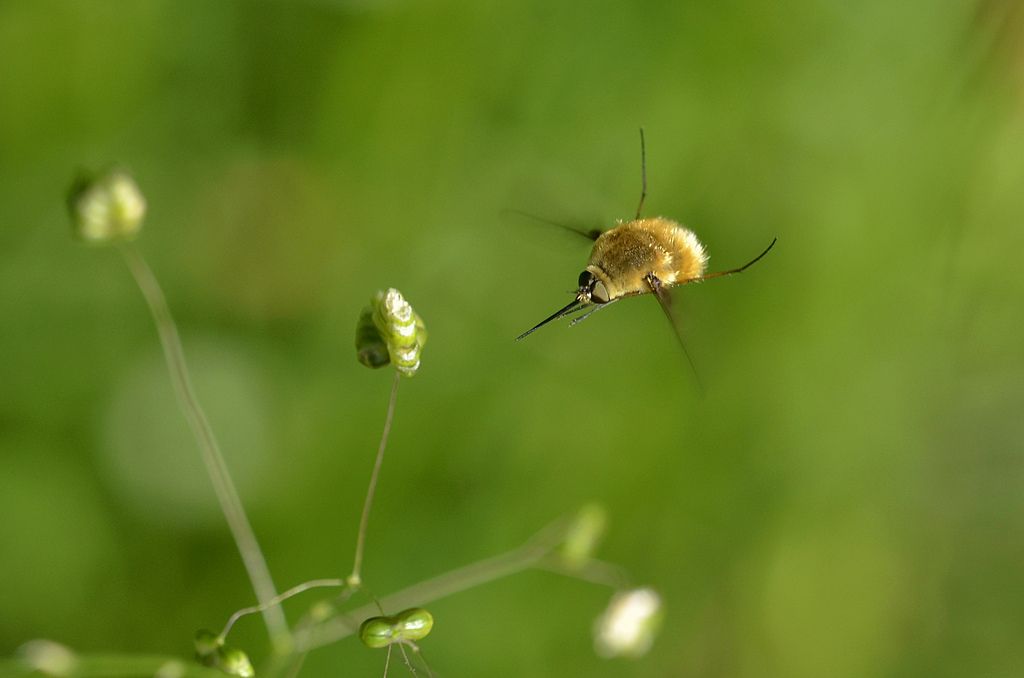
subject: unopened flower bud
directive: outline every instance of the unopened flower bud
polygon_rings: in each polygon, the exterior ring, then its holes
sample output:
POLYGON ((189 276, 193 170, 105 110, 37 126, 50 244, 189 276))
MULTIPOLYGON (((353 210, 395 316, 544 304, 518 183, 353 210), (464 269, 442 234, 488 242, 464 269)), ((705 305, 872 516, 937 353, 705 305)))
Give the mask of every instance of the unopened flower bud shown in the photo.
POLYGON ((434 621, 430 612, 422 608, 410 608, 392 616, 378 616, 367 619, 360 625, 359 636, 361 641, 366 647, 374 649, 382 648, 397 642, 416 641, 425 637, 431 632, 434 621))
POLYGON ((614 595, 605 611, 595 624, 595 648, 598 654, 605 657, 621 657, 637 658, 643 655, 649 650, 660 627, 662 615, 662 604, 660 596, 651 588, 640 588, 618 592, 614 595))
POLYGON ((253 667, 246 653, 238 648, 224 645, 224 638, 206 630, 199 630, 196 635, 194 641, 197 661, 203 665, 220 670, 226 674, 240 678, 252 678, 255 674, 253 667))
POLYGON ((134 238, 140 230, 146 211, 146 201, 133 178, 124 170, 114 169, 93 175, 83 174, 77 178, 68 194, 68 205, 72 221, 74 235, 85 242, 101 244, 134 238))
POLYGON ((59 677, 71 675, 75 670, 77 661, 73 652, 65 646, 50 640, 42 639, 27 641, 19 650, 19 654, 30 671, 37 672, 47 676, 59 677))
POLYGON ((253 678, 255 674, 254 669, 246 653, 240 649, 233 647, 222 647, 218 653, 218 662, 214 665, 226 674, 240 678, 253 678))
POLYGON ((427 335, 423 321, 414 311, 398 290, 391 288, 376 294, 368 307, 363 310, 357 324, 356 338, 357 358, 366 366, 376 368, 391 363, 405 376, 413 376, 419 368, 421 351, 426 341, 427 335))
POLYGON ((597 548, 604 534, 607 521, 607 514, 603 507, 597 504, 587 504, 580 509, 568 529, 560 551, 561 558, 564 564, 571 569, 577 569, 593 558, 597 548))

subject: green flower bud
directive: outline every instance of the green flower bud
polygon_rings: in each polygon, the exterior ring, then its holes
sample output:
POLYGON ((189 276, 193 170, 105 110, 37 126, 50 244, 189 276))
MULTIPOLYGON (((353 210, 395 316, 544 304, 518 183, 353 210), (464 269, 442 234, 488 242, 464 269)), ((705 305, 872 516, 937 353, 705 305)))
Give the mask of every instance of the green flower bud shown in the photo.
POLYGON ((194 645, 197 659, 201 661, 215 654, 224 645, 224 639, 208 630, 198 630, 194 639, 194 645))
POLYGON ((228 647, 222 647, 218 653, 218 662, 215 667, 229 675, 240 678, 253 678, 255 674, 254 669, 246 653, 238 648, 228 647))
POLYGON ((598 654, 605 657, 618 657, 637 658, 643 655, 649 650, 660 627, 663 612, 661 598, 652 588, 640 588, 618 592, 614 595, 602 616, 598 619, 594 629, 595 647, 598 654))
POLYGON ((80 174, 73 184, 68 196, 68 205, 72 221, 74 235, 85 242, 103 244, 119 240, 130 240, 139 233, 146 210, 146 200, 132 177, 124 171, 115 169, 96 174, 80 174))
POLYGON ((423 322, 397 289, 390 288, 376 294, 368 307, 363 310, 357 324, 356 339, 357 357, 361 363, 373 369, 391 363, 405 376, 413 376, 419 368, 421 350, 427 339, 427 333, 423 322))
POLYGON ((207 630, 201 630, 196 633, 194 641, 197 661, 202 665, 217 669, 229 675, 241 678, 252 678, 255 673, 251 663, 246 653, 240 649, 224 645, 224 638, 207 630))
POLYGON ((363 364, 371 368, 378 368, 391 363, 387 345, 373 321, 373 309, 367 306, 361 312, 357 326, 356 337, 357 359, 363 364))
POLYGON ((372 617, 364 621, 360 627, 359 636, 365 646, 374 649, 386 647, 394 642, 416 641, 426 637, 431 631, 434 623, 432 615, 426 610, 422 608, 410 608, 392 616, 382 616, 372 617))
POLYGON ((185 662, 176 659, 172 659, 162 663, 153 674, 153 678, 183 678, 189 674, 188 666, 185 662))
POLYGON ((573 522, 569 527, 560 551, 560 555, 564 564, 571 569, 577 569, 593 558, 597 548, 604 534, 607 521, 607 514, 602 506, 595 504, 588 504, 580 509, 573 522))
POLYGON ((434 621, 430 612, 422 608, 410 608, 399 613, 395 616, 398 639, 411 640, 419 640, 425 637, 431 632, 434 621))
POLYGON ((364 621, 360 626, 359 635, 361 642, 367 647, 373 649, 383 648, 391 644, 394 640, 395 624, 395 620, 390 617, 383 616, 379 617, 372 617, 364 621))

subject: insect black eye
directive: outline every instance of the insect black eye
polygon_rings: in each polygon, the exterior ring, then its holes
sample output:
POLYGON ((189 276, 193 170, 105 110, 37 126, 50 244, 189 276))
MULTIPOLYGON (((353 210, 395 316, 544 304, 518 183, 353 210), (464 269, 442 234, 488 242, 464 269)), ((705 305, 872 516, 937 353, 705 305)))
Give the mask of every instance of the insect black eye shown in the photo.
POLYGON ((584 270, 580 275, 578 280, 578 284, 581 289, 588 289, 594 284, 595 277, 590 271, 584 270))

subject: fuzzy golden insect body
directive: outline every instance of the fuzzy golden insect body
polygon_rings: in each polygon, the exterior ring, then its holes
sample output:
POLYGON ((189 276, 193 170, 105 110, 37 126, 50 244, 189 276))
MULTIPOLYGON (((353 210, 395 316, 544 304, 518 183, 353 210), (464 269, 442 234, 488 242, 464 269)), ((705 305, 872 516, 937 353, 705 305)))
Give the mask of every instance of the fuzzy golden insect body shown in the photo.
POLYGON ((575 298, 568 304, 518 337, 522 339, 551 321, 579 312, 585 311, 573 320, 574 325, 597 310, 626 297, 648 294, 654 295, 668 318, 681 344, 682 339, 671 308, 670 288, 681 285, 742 272, 762 258, 775 245, 775 240, 759 255, 741 267, 712 273, 706 273, 708 257, 704 247, 693 232, 674 221, 663 217, 640 218, 646 192, 646 173, 643 131, 641 129, 641 147, 642 191, 635 219, 628 221, 621 221, 607 231, 567 228, 595 242, 586 268, 580 273, 575 298))
POLYGON ((650 275, 670 286, 682 281, 700 278, 705 271, 708 257, 703 246, 692 231, 667 218, 655 217, 624 222, 601 234, 595 242, 586 270, 597 279, 591 294, 591 301, 603 303, 622 297, 651 292, 648 281, 650 275))

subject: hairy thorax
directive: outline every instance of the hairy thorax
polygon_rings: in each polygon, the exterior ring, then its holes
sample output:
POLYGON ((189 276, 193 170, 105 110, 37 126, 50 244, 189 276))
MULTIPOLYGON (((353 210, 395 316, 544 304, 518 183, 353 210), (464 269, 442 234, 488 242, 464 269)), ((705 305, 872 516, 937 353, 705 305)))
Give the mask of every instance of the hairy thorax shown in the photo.
POLYGON ((605 232, 596 240, 587 269, 606 285, 610 298, 650 291, 646 277, 651 273, 667 286, 702 277, 707 263, 707 256, 703 247, 693 232, 673 221, 662 217, 654 217, 621 223, 605 232))

